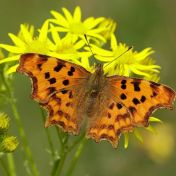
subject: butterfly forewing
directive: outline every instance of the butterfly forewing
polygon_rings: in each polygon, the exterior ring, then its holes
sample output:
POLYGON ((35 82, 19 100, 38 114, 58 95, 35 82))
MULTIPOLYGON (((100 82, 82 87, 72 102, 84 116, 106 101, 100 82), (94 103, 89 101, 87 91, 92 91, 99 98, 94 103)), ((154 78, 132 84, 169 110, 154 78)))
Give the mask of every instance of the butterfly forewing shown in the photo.
POLYGON ((33 81, 33 88, 32 97, 36 100, 42 103, 43 103, 47 102, 49 97, 55 92, 59 91, 63 89, 68 89, 68 87, 70 87, 81 84, 84 80, 81 78, 86 78, 90 73, 84 69, 84 68, 66 61, 61 60, 43 55, 33 54, 25 54, 21 56, 19 68, 18 66, 17 71, 24 73, 25 73, 31 77, 33 81))
POLYGON ((156 83, 151 81, 147 81, 142 79, 138 79, 118 76, 114 76, 108 78, 111 85, 111 89, 113 96, 117 98, 119 102, 123 104, 128 110, 129 114, 130 113, 133 120, 133 124, 137 125, 138 126, 142 125, 143 126, 147 126, 148 124, 148 120, 152 112, 158 108, 167 108, 171 109, 176 94, 175 93, 172 89, 164 85, 156 83))

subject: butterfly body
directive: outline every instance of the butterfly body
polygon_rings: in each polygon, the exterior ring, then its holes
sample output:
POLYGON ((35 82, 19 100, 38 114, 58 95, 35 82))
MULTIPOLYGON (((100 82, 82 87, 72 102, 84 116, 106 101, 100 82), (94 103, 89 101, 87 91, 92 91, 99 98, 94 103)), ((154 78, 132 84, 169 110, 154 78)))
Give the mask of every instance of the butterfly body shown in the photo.
POLYGON ((47 109, 49 113, 48 118, 46 122, 45 127, 52 125, 57 125, 62 128, 65 132, 69 132, 75 134, 79 134, 82 122, 86 117, 88 122, 87 129, 87 137, 91 138, 98 142, 103 139, 107 140, 116 148, 121 134, 127 131, 132 131, 137 126, 148 126, 149 118, 153 111, 159 108, 167 108, 171 109, 175 98, 176 94, 172 89, 164 85, 141 79, 124 77, 116 75, 108 77, 104 74, 103 65, 96 65, 94 73, 91 73, 82 67, 73 63, 48 56, 35 54, 34 53, 21 55, 20 64, 17 70, 18 71, 26 74, 32 78, 33 85, 32 98, 39 102, 41 106, 47 109))
POLYGON ((107 80, 104 74, 103 67, 103 65, 97 65, 95 68, 95 69, 94 73, 90 74, 87 80, 85 88, 85 97, 83 97, 84 101, 84 105, 83 106, 86 111, 87 112, 85 112, 88 117, 91 118, 95 112, 96 113, 100 108, 100 101, 104 101, 101 99, 105 98, 104 95, 108 96, 107 89, 107 80), (98 101, 99 103, 97 103, 98 101))

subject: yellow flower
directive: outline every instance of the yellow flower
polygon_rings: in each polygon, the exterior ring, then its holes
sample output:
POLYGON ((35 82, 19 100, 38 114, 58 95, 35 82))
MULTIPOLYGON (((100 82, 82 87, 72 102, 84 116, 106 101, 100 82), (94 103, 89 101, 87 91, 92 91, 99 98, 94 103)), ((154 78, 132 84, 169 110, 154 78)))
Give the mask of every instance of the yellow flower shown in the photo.
POLYGON ((147 77, 145 78, 151 77, 151 72, 154 73, 159 73, 159 70, 160 66, 153 64, 149 64, 147 65, 143 62, 149 60, 149 55, 153 53, 153 49, 152 51, 151 48, 147 48, 140 52, 133 51, 132 49, 122 55, 121 54, 128 50, 129 47, 122 43, 118 44, 116 39, 114 35, 112 33, 111 38, 111 51, 100 48, 98 46, 92 45, 92 49, 95 54, 96 59, 97 59, 102 62, 105 62, 104 67, 104 71, 109 75, 113 75, 118 74, 116 75, 130 76, 133 74, 143 77, 147 77))
POLYGON ((97 39, 102 41, 105 42, 105 39, 101 33, 107 30, 105 26, 97 26, 105 19, 102 17, 97 18, 91 17, 90 17, 83 21, 81 19, 81 10, 79 6, 77 6, 74 11, 73 16, 71 14, 66 8, 62 8, 64 15, 64 16, 61 14, 55 11, 51 11, 51 13, 54 17, 56 19, 50 19, 49 21, 53 23, 58 25, 58 27, 56 27, 57 31, 62 32, 66 32, 68 37, 74 38, 74 40, 78 39, 78 37, 82 38, 84 41, 84 34, 85 34, 92 39, 96 38, 97 39))
MULTIPOLYGON (((20 27, 20 30, 19 35, 15 35, 11 33, 9 33, 9 37, 10 37, 14 44, 15 45, 0 44, 0 47, 6 50, 11 54, 8 55, 10 56, 0 60, 0 64, 7 62, 10 62, 19 60, 21 54, 28 53, 37 53, 41 54, 50 55, 50 50, 53 49, 54 45, 49 39, 47 36, 48 30, 48 21, 45 21, 40 30, 39 31, 39 36, 35 37, 33 35, 34 32, 33 27, 30 27, 22 24, 20 27)), ((16 64, 9 68, 8 73, 15 72, 18 65, 18 63, 16 63, 16 64)))
POLYGON ((89 58, 91 54, 90 52, 84 51, 82 50, 84 45, 85 45, 85 41, 81 40, 78 41, 78 39, 74 38, 74 40, 67 36, 62 38, 60 36, 55 27, 51 25, 51 35, 54 42, 54 46, 52 50, 51 51, 50 55, 54 57, 59 58, 61 59, 70 61, 76 64, 80 65, 90 71, 89 58))
MULTIPOLYGON (((106 30, 101 32, 102 36, 107 40, 111 39, 111 35, 114 34, 117 24, 117 23, 110 18, 106 18, 108 19, 105 19, 100 23, 98 27, 102 27, 106 28, 106 30)), ((96 42, 98 43, 95 43, 99 46, 102 46, 104 43, 101 41, 97 40, 96 42)))

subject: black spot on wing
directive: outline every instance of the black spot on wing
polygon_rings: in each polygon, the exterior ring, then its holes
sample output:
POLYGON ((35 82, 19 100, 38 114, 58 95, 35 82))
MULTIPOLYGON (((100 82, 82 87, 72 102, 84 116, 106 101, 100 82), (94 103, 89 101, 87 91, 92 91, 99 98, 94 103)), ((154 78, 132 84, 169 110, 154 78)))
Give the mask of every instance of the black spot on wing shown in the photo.
POLYGON ((73 94, 71 90, 69 93, 69 97, 70 99, 73 98, 73 94))
POLYGON ((137 79, 131 82, 131 85, 132 83, 134 87, 134 91, 140 91, 140 85, 139 87, 141 80, 137 79))
POLYGON ((54 71, 58 72, 64 67, 66 67, 63 63, 59 62, 58 61, 57 66, 54 67, 54 71))
POLYGON ((47 72, 45 74, 45 79, 49 79, 50 78, 50 74, 51 73, 47 72))
POLYGON ((112 110, 114 106, 114 103, 113 103, 109 106, 109 110, 110 108, 112 110))
POLYGON ((122 84, 121 87, 124 91, 126 89, 126 85, 124 84, 122 84))
POLYGON ((120 109, 122 108, 122 105, 119 103, 117 103, 117 108, 120 109))
POLYGON ((70 69, 71 72, 75 72, 75 69, 72 65, 70 69))
POLYGON ((52 78, 48 80, 50 84, 52 84, 56 83, 56 79, 54 78, 52 78))
POLYGON ((147 98, 143 95, 140 100, 143 104, 144 103, 146 99, 147 98))
POLYGON ((132 115, 136 112, 136 108, 132 106, 130 106, 129 108, 129 112, 130 111, 132 115))
POLYGON ((125 94, 123 92, 120 96, 121 99, 124 100, 127 98, 125 94))
POLYGON ((121 83, 122 84, 126 84, 127 81, 126 80, 122 80, 121 83))
POLYGON ((153 93, 151 96, 152 99, 154 97, 157 96, 157 94, 154 90, 153 93))
POLYGON ((49 87, 48 90, 49 90, 49 94, 50 94, 56 91, 56 88, 54 87, 49 87))
POLYGON ((69 71, 67 72, 68 76, 73 76, 73 72, 69 71))
POLYGON ((62 90, 61 93, 63 94, 65 94, 69 91, 67 90, 62 90))
POLYGON ((132 100, 135 105, 140 104, 140 102, 137 98, 133 98, 133 100, 132 100))
POLYGON ((42 64, 40 63, 41 64, 37 64, 37 67, 41 72, 42 68, 42 64))
POLYGON ((67 79, 63 81, 63 85, 67 86, 68 84, 69 86, 69 80, 67 79))
POLYGON ((59 116, 62 116, 63 115, 63 111, 59 110, 58 113, 59 116))
POLYGON ((110 118, 111 118, 111 115, 108 111, 107 117, 110 118))

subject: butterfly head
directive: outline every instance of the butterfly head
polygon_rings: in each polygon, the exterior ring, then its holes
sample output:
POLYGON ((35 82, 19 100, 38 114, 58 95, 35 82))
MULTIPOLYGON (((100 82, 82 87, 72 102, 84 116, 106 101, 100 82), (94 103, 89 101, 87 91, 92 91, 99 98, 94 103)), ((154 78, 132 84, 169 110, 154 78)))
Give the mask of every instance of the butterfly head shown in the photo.
POLYGON ((103 68, 103 64, 99 63, 95 65, 95 75, 100 76, 104 74, 103 68))

